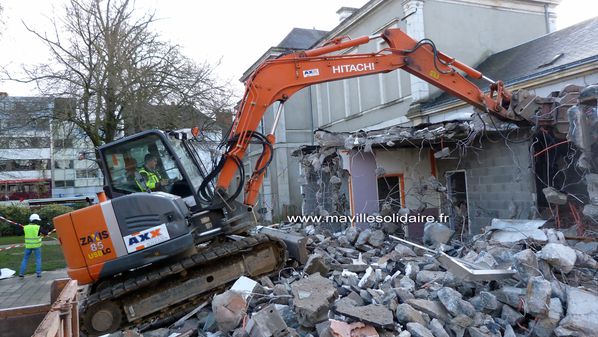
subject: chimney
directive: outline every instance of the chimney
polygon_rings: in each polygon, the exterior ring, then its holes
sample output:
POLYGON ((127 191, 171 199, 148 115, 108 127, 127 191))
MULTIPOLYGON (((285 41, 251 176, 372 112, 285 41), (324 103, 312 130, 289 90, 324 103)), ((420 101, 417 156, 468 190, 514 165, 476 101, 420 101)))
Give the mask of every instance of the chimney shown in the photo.
POLYGON ((358 10, 358 8, 348 7, 340 7, 342 8, 338 9, 336 13, 339 15, 339 21, 343 21, 350 16, 356 11, 358 10))

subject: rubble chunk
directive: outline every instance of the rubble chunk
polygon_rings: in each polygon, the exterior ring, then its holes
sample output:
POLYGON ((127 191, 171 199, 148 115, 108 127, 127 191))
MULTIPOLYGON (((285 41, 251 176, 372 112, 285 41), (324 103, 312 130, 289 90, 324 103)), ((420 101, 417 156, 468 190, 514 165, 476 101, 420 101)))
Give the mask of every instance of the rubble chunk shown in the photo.
POLYGON ((424 319, 421 313, 415 309, 411 305, 404 303, 398 305, 395 314, 398 322, 402 324, 406 324, 410 322, 415 322, 419 323, 423 325, 427 325, 427 323, 424 319))
POLYGON ((474 306, 476 310, 481 311, 487 311, 485 312, 492 311, 498 309, 499 305, 498 301, 495 295, 485 291, 481 291, 478 295, 470 299, 470 303, 474 306))
POLYGON ((285 305, 275 304, 275 307, 287 325, 287 326, 292 327, 296 327, 298 324, 297 316, 296 314, 289 305, 285 305))
POLYGON ((275 303, 280 304, 288 304, 289 302, 290 297, 290 293, 287 288, 284 284, 277 284, 273 287, 272 294, 273 295, 279 298, 274 300, 275 303))
POLYGON ((365 231, 360 232, 355 243, 356 246, 361 246, 366 244, 371 234, 371 230, 369 229, 363 230, 365 231))
POLYGON ((231 290, 229 290, 221 294, 215 296, 212 301, 212 310, 217 324, 220 331, 227 333, 233 331, 240 323, 246 313, 247 303, 243 295, 238 292, 231 290))
POLYGON ((524 299, 526 295, 526 289, 519 288, 511 286, 503 286, 503 287, 493 292, 492 292, 497 298, 501 302, 509 305, 513 307, 517 307, 522 303, 522 299, 524 299))
POLYGON ((399 243, 394 247, 394 251, 398 253, 400 257, 415 257, 417 256, 413 250, 409 247, 405 245, 399 243))
POLYGON ((577 250, 575 250, 576 256, 577 256, 576 261, 576 266, 578 266, 584 268, 598 269, 598 262, 593 258, 589 255, 581 251, 577 250))
POLYGON ((513 256, 514 260, 514 267, 519 273, 519 275, 523 281, 527 283, 530 277, 534 277, 540 275, 540 271, 538 269, 538 264, 536 256, 534 252, 530 248, 517 253, 513 256))
POLYGON ((536 337, 550 337, 557 326, 559 322, 563 316, 563 308, 561 302, 558 298, 551 298, 548 312, 547 316, 543 318, 538 320, 533 326, 533 330, 536 337))
POLYGON ((337 337, 377 337, 379 336, 374 327, 365 325, 364 323, 358 322, 353 323, 349 324, 344 322, 330 319, 330 329, 332 336, 337 337))
POLYGON ((132 329, 128 329, 122 332, 122 337, 143 337, 143 335, 137 331, 132 329))
POLYGON ((231 287, 230 290, 239 293, 243 296, 244 299, 247 299, 250 294, 255 291, 256 287, 258 287, 258 282, 255 281, 250 278, 244 276, 240 276, 231 287))
POLYGON ((417 283, 421 285, 433 282, 441 282, 445 279, 446 273, 441 271, 436 271, 422 270, 417 273, 416 279, 417 283))
POLYGON ((434 337, 431 331, 421 324, 416 322, 412 322, 406 324, 407 331, 409 331, 412 337, 434 337))
POLYGON ((450 337, 449 335, 444 328, 443 325, 438 319, 434 318, 430 323, 428 326, 429 330, 433 333, 434 337, 450 337))
POLYGON ((422 299, 428 299, 430 294, 428 290, 421 288, 423 289, 419 289, 415 291, 414 290, 413 296, 414 294, 415 298, 422 299))
POLYGON ((565 205, 567 202, 567 195, 563 193, 560 192, 553 187, 549 186, 541 190, 549 203, 557 205, 565 205))
MULTIPOLYGON (((470 337, 494 337, 498 335, 492 334, 490 334, 490 332, 488 328, 484 326, 480 326, 482 327, 470 327, 467 329, 467 333, 468 331, 470 337)), ((500 333, 498 336, 500 337, 500 333)))
POLYGON ((329 321, 323 321, 325 322, 318 323, 316 326, 316 330, 319 337, 332 337, 331 330, 330 331, 331 322, 329 321))
POLYGON ((473 317, 476 311, 472 304, 462 299, 462 295, 454 289, 448 287, 444 287, 437 292, 437 294, 439 299, 444 306, 453 316, 466 315, 466 316, 473 317))
POLYGON ((552 288, 550 282, 546 280, 541 276, 537 276, 530 279, 528 283, 525 302, 526 306, 526 311, 534 315, 546 315, 548 306, 549 305, 552 288))
POLYGON ((547 243, 537 255, 540 258, 546 261, 555 268, 560 271, 566 274, 570 272, 573 268, 575 264, 577 256, 573 249, 564 245, 556 243, 547 243))
POLYGON ((170 334, 170 329, 166 328, 161 328, 156 330, 145 332, 143 333, 143 337, 168 337, 170 334))
POLYGON ((598 296, 587 291, 578 288, 570 287, 567 290, 567 315, 560 321, 559 328, 565 329, 577 332, 578 335, 585 335, 589 336, 594 335, 598 330, 598 296))
POLYGON ((382 230, 377 230, 372 232, 368 239, 368 243, 372 246, 378 248, 383 246, 384 242, 386 236, 382 230))
POLYGON ((326 275, 330 270, 330 266, 326 262, 322 256, 318 254, 313 254, 309 256, 309 257, 305 265, 304 270, 304 274, 310 275, 314 273, 318 273, 322 276, 326 276, 326 275))
POLYGON ((464 328, 466 328, 472 326, 475 322, 473 318, 472 317, 474 316, 470 316, 463 314, 461 314, 451 319, 450 322, 452 325, 457 326, 464 328))
POLYGON ((350 226, 352 227, 347 228, 345 232, 345 236, 348 241, 351 245, 355 244, 359 234, 359 232, 356 227, 350 226))
POLYGON ((501 317, 503 320, 507 321, 510 325, 514 325, 518 322, 522 320, 524 316, 520 313, 508 305, 504 305, 502 310, 501 317))
POLYGON ((394 290, 398 297, 402 302, 406 302, 411 299, 415 299, 415 297, 408 289, 402 288, 395 288, 394 290))
POLYGON ((341 274, 341 279, 343 284, 349 286, 353 286, 357 287, 359 283, 359 279, 358 274, 355 273, 351 271, 345 270, 343 270, 341 274))
MULTIPOLYGON (((515 243, 517 241, 530 239, 541 242, 545 242, 548 240, 544 231, 540 229, 546 222, 546 220, 529 220, 507 219, 492 219, 491 225, 488 230, 493 231, 491 238, 492 240, 507 244, 515 243)), ((482 244, 487 244, 486 242, 482 242, 482 244)))
POLYGON ((444 322, 448 321, 450 318, 448 311, 446 309, 440 302, 436 301, 421 299, 410 299, 405 301, 414 308, 432 317, 444 322))
POLYGON ((477 257, 474 262, 474 264, 486 269, 492 269, 496 267, 498 263, 497 262, 492 254, 491 254, 486 251, 482 251, 477 257))
POLYGON ((376 275, 373 268, 372 267, 368 267, 364 275, 360 280, 358 284, 359 287, 363 289, 370 288, 372 288, 376 283, 376 275))
POLYGON ((382 305, 374 304, 363 306, 355 306, 353 301, 345 298, 340 300, 335 303, 334 310, 335 312, 362 322, 368 323, 376 327, 385 328, 392 328, 394 325, 392 312, 389 309, 382 305))
POLYGON ((336 290, 332 282, 318 274, 313 274, 308 277, 300 280, 292 284, 293 303, 298 320, 301 325, 307 327, 313 327, 318 323, 327 319, 328 310, 335 295, 336 290))
POLYGON ((269 337, 288 336, 289 334, 288 328, 286 324, 279 313, 273 305, 268 305, 258 312, 253 314, 247 325, 246 330, 249 334, 250 337, 269 337))
POLYGON ((397 289, 398 288, 402 288, 408 290, 409 292, 413 292, 415 289, 415 282, 410 278, 406 276, 404 276, 399 280, 398 285, 397 289))
POLYGON ((416 275, 419 273, 420 269, 418 264, 414 262, 408 262, 405 267, 405 275, 415 280, 416 279, 416 275))
POLYGON ((445 225, 437 222, 430 222, 425 225, 424 229, 423 240, 424 244, 429 246, 436 247, 442 244, 448 243, 454 233, 455 232, 445 225))
POLYGON ((597 219, 598 217, 598 205, 586 204, 583 209, 582 213, 586 216, 593 219, 597 219))
POLYGON ((511 325, 506 325, 504 328, 505 331, 504 332, 503 337, 517 337, 511 325))

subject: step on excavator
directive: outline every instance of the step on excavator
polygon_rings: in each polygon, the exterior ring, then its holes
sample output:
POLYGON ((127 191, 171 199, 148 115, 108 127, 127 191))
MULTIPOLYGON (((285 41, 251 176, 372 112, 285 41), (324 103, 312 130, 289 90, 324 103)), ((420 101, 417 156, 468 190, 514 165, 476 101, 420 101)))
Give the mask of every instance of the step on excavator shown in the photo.
POLYGON ((256 223, 254 209, 265 172, 272 159, 275 130, 285 103, 294 93, 310 85, 402 69, 434 85, 481 110, 511 120, 520 120, 509 105, 511 96, 500 81, 489 79, 479 72, 439 51, 431 40, 415 41, 399 29, 387 29, 382 34, 351 39, 341 38, 333 40, 318 48, 288 54, 261 63, 246 82, 245 93, 230 130, 219 145, 222 155, 208 171, 194 148, 197 132, 167 132, 156 130, 142 132, 99 147, 97 156, 105 181, 104 191, 106 196, 99 203, 55 218, 54 222, 65 257, 69 276, 81 285, 89 285, 89 291, 81 306, 82 331, 90 335, 100 335, 128 327, 157 323, 189 310, 242 275, 257 277, 279 271, 285 265, 287 254, 284 243, 279 239, 261 234, 246 235, 256 223), (242 161, 250 143, 261 145, 262 151, 247 182, 242 161), (275 101, 279 103, 270 135, 256 132, 265 112, 275 101), (343 52, 377 39, 383 39, 387 47, 375 53, 347 54, 343 52), (142 166, 149 158, 164 180, 150 184, 139 174, 142 166), (475 79, 484 79, 490 83, 488 94, 482 91, 461 73, 475 79))

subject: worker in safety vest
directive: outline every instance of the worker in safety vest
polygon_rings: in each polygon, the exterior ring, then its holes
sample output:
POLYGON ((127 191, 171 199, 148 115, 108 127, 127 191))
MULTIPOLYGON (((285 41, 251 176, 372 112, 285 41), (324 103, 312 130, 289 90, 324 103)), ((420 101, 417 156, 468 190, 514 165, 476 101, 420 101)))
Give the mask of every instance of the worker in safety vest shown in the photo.
POLYGON ((24 277, 25 272, 30 255, 34 252, 36 260, 36 273, 38 278, 41 277, 41 257, 42 235, 44 236, 48 234, 48 232, 40 226, 41 220, 40 216, 34 213, 29 216, 29 224, 23 226, 25 241, 25 250, 19 273, 19 277, 24 277))
POLYGON ((148 189, 152 191, 160 190, 168 184, 168 179, 162 179, 161 175, 156 169, 158 161, 157 162, 157 157, 151 154, 147 154, 144 159, 144 165, 138 172, 142 178, 136 177, 136 182, 138 186, 141 191, 147 191, 148 189))

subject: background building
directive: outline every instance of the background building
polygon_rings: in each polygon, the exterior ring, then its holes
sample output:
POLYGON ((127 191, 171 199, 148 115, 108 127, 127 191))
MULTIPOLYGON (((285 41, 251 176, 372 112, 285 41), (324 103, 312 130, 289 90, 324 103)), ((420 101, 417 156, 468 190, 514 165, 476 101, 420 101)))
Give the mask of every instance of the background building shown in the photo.
POLYGON ((18 200, 34 198, 87 196, 94 196, 97 191, 101 190, 102 177, 94 161, 86 160, 78 160, 81 151, 94 151, 83 133, 72 125, 53 121, 52 117, 57 108, 67 105, 61 104, 59 99, 40 97, 11 97, 3 94, 0 98, 0 197, 4 200, 18 200))

